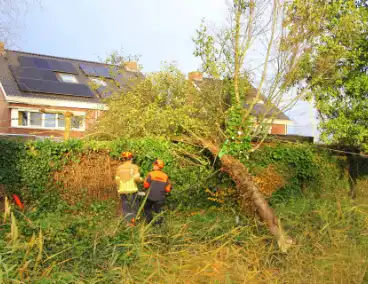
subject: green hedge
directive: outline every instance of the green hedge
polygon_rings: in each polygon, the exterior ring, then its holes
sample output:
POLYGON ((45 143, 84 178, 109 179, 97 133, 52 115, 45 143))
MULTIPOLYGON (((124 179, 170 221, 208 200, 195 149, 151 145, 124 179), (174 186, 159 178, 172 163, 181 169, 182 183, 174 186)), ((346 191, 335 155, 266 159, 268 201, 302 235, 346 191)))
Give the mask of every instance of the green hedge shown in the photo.
MULTIPOLYGON (((232 182, 227 175, 220 173, 213 165, 213 161, 198 148, 189 145, 154 139, 137 139, 128 141, 124 140, 105 142, 73 140, 66 142, 54 142, 49 140, 25 142, 10 140, 0 140, 0 184, 5 185, 8 193, 19 193, 25 200, 36 201, 51 197, 49 193, 55 193, 57 188, 53 181, 51 173, 69 163, 77 163, 83 154, 91 152, 107 151, 112 158, 118 159, 122 151, 132 151, 135 155, 135 161, 146 175, 151 169, 151 165, 155 158, 162 158, 166 164, 165 170, 174 184, 174 188, 170 203, 176 206, 181 203, 185 205, 202 206, 214 204, 208 201, 208 195, 205 191, 206 187, 215 192, 216 188, 232 186, 232 182)), ((275 165, 280 173, 288 177, 288 183, 283 189, 276 192, 272 200, 277 201, 293 198, 303 194, 302 189, 306 187, 310 191, 319 194, 325 190, 334 190, 335 186, 346 187, 346 178, 343 174, 345 165, 345 160, 332 157, 328 151, 318 149, 311 145, 295 145, 281 144, 270 146, 266 146, 252 154, 248 160, 244 158, 252 173, 261 168, 265 168, 269 165, 275 165)))
MULTIPOLYGON (((162 159, 166 162, 165 171, 174 183, 174 194, 170 197, 173 204, 183 203, 185 205, 191 204, 197 206, 208 205, 207 195, 204 190, 208 187, 214 189, 218 184, 215 170, 211 166, 209 159, 200 155, 199 149, 183 144, 174 144, 167 141, 154 139, 146 139, 144 140, 132 140, 128 141, 122 140, 110 142, 98 142, 94 141, 86 142, 79 140, 71 140, 67 142, 54 142, 49 140, 25 142, 10 140, 0 140, 0 184, 5 185, 8 194, 15 193, 20 194, 25 200, 38 202, 44 198, 48 199, 58 190, 52 179, 52 172, 61 168, 68 163, 78 163, 82 155, 91 152, 107 151, 113 159, 119 159, 121 152, 129 150, 135 154, 135 161, 141 168, 144 176, 152 169, 152 163, 157 157, 162 159)), ((229 178, 225 177, 222 183, 227 183, 231 182, 229 178)))
POLYGON ((276 202, 283 202, 300 196, 306 193, 320 195, 328 191, 333 191, 339 189, 348 189, 348 177, 345 173, 347 166, 346 157, 337 157, 327 150, 318 148, 314 145, 308 144, 284 144, 280 143, 270 146, 265 146, 259 151, 253 153, 247 163, 253 173, 259 168, 264 168, 270 165, 275 165, 280 174, 284 175, 288 180, 287 185, 273 194, 271 201, 276 202), (307 189, 307 192, 302 191, 307 189))

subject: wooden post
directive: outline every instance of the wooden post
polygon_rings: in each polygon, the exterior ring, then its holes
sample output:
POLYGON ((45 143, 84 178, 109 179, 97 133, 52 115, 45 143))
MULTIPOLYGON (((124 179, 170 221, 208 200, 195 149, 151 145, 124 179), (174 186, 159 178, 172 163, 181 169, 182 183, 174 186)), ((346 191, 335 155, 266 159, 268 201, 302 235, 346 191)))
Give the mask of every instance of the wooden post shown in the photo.
POLYGON ((71 122, 73 115, 71 112, 65 112, 64 116, 65 122, 64 139, 66 141, 70 139, 71 126, 71 122))
POLYGON ((65 125, 64 136, 64 140, 66 141, 70 139, 71 126, 71 122, 73 115, 73 113, 69 111, 64 111, 66 112, 60 111, 47 111, 44 109, 40 109, 41 114, 42 113, 47 113, 45 112, 52 114, 60 114, 64 115, 65 125))

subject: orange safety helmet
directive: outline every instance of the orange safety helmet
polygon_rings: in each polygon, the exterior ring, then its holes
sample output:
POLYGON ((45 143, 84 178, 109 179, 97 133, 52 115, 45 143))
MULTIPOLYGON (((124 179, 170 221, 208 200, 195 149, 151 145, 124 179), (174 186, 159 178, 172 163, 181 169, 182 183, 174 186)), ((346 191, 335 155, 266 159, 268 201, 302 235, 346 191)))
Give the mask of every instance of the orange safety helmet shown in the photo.
POLYGON ((132 159, 133 158, 133 154, 130 152, 122 152, 121 155, 122 158, 128 159, 132 159))
POLYGON ((158 166, 161 170, 162 169, 164 168, 164 164, 163 160, 156 159, 153 164, 154 165, 158 166))

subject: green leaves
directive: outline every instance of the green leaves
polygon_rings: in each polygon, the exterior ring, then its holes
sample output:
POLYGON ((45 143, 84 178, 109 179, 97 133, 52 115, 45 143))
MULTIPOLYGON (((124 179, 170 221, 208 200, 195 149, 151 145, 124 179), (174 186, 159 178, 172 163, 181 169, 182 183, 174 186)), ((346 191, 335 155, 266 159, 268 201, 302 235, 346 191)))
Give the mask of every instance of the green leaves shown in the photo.
MULTIPOLYGON (((88 155, 92 151, 101 152, 102 156, 108 152, 112 159, 119 159, 122 151, 133 151, 135 163, 140 166, 143 177, 152 169, 152 164, 155 159, 159 158, 165 161, 165 171, 171 179, 174 187, 174 194, 170 197, 172 204, 177 204, 190 201, 191 206, 210 204, 205 195, 205 188, 210 185, 217 186, 217 180, 210 162, 197 148, 186 144, 174 143, 165 139, 152 138, 107 141, 93 141, 71 140, 67 142, 57 142, 49 140, 25 142, 9 140, 0 140, 0 184, 5 186, 7 194, 18 193, 27 204, 36 203, 43 210, 49 210, 63 204, 58 195, 61 184, 56 184, 53 178, 53 173, 67 164, 78 163, 83 155, 88 155)), ((84 206, 83 201, 79 206, 84 206)))
POLYGON ((109 109, 103 117, 98 122, 97 129, 93 129, 92 132, 110 134, 115 137, 133 138, 156 137, 163 139, 180 136, 184 133, 193 132, 199 135, 208 135, 213 132, 216 127, 215 122, 219 121, 218 111, 217 110, 219 101, 218 97, 223 94, 220 92, 216 92, 212 88, 211 98, 208 97, 208 92, 197 90, 192 82, 187 81, 184 75, 174 65, 165 65, 160 72, 149 74, 129 90, 121 90, 107 100, 109 109))
POLYGON ((35 200, 45 193, 46 189, 52 185, 52 181, 51 172, 58 169, 68 161, 74 160, 75 156, 82 148, 82 141, 78 140, 72 140, 60 143, 49 140, 30 142, 25 142, 9 140, 0 140, 0 149, 4 149, 0 153, 0 184, 4 184, 8 192, 21 194, 23 198, 35 200))
POLYGON ((232 156, 238 159, 243 162, 248 158, 248 151, 252 148, 251 144, 251 140, 248 129, 249 125, 249 121, 243 121, 244 114, 245 112, 244 108, 234 106, 227 111, 226 130, 225 134, 226 134, 228 138, 223 145, 222 150, 222 154, 227 154, 232 156))
POLYGON ((334 1, 330 2, 315 0, 311 1, 295 0, 289 7, 287 24, 290 28, 288 39, 290 49, 302 42, 309 47, 305 59, 293 81, 296 84, 305 85, 306 81, 310 92, 310 96, 314 97, 321 118, 320 129, 322 133, 321 137, 324 141, 342 143, 360 147, 367 149, 368 137, 368 126, 367 121, 368 106, 367 102, 368 94, 368 76, 367 72, 368 60, 368 33, 366 28, 368 24, 368 10, 364 5, 353 0, 345 1, 334 1))
POLYGON ((257 166, 261 166, 266 167, 269 165, 281 164, 288 171, 294 171, 293 178, 297 178, 298 184, 305 182, 316 180, 319 180, 319 171, 321 166, 322 166, 316 158, 320 154, 310 146, 306 145, 300 145, 292 147, 280 144, 275 147, 269 147, 267 146, 256 152, 252 154, 248 163, 252 167, 257 166))

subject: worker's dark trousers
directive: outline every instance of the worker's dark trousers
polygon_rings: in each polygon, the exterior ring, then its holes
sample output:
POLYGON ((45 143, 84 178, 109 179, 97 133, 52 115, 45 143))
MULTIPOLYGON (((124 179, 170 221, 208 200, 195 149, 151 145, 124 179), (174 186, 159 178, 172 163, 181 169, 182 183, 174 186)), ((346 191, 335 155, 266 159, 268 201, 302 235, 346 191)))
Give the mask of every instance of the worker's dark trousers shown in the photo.
MULTIPOLYGON (((164 204, 164 201, 152 201, 148 199, 147 199, 144 206, 145 219, 147 223, 150 223, 153 219, 153 212, 157 214, 161 212, 164 204)), ((161 224, 164 218, 160 217, 156 220, 155 224, 161 224)))
POLYGON ((139 208, 139 202, 137 193, 132 193, 128 194, 122 194, 120 195, 122 203, 122 211, 124 219, 128 222, 131 222, 133 218, 134 219, 135 219, 139 208))

